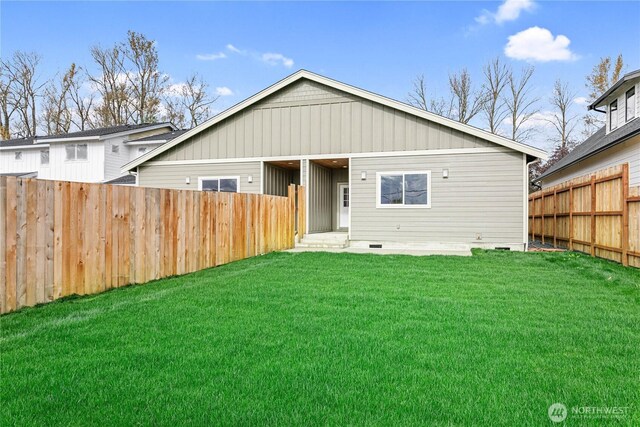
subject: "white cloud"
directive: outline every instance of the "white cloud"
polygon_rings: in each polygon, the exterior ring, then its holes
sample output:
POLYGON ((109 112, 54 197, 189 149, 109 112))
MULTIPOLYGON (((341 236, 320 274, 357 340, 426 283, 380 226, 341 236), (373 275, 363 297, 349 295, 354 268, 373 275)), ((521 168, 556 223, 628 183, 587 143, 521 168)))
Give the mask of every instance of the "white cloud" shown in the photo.
POLYGON ((231 51, 231 52, 244 55, 245 53, 246 55, 246 51, 239 49, 233 45, 231 44, 227 44, 226 46, 227 50, 231 51))
POLYGON ((174 83, 169 85, 165 90, 165 94, 169 96, 172 96, 177 97, 182 96, 183 92, 186 88, 186 83, 182 82, 178 83, 174 83))
POLYGON ((229 96, 233 95, 233 91, 230 88, 226 87, 222 86, 224 87, 216 87, 216 94, 219 96, 229 96))
POLYGON ((544 62, 555 61, 572 61, 579 57, 569 49, 570 39, 563 35, 555 36, 547 29, 534 26, 509 37, 504 52, 506 56, 515 59, 520 60, 544 62))
POLYGON ((223 52, 217 52, 219 53, 202 54, 198 54, 196 55, 196 59, 206 61, 212 61, 214 60, 223 59, 227 57, 225 53, 223 52))
POLYGON ((484 25, 493 22, 500 24, 518 19, 520 15, 523 11, 531 12, 536 7, 534 0, 505 0, 498 8, 496 12, 491 12, 487 10, 483 10, 482 14, 474 19, 479 24, 484 25))
POLYGON ((294 61, 290 58, 288 58, 283 55, 279 53, 272 53, 263 53, 261 56, 262 61, 270 65, 276 66, 280 64, 287 68, 293 67, 294 61))
POLYGON ((585 106, 589 105, 589 101, 586 97, 582 96, 581 97, 577 97, 574 99, 574 103, 578 105, 585 106))

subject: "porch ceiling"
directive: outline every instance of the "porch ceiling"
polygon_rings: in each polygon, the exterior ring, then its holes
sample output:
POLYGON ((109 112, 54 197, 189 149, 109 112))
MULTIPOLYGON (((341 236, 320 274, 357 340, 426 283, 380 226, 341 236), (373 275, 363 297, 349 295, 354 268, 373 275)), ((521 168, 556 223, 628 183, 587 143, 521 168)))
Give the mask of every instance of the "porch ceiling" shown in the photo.
POLYGON ((299 170, 300 168, 300 161, 298 160, 290 160, 288 161, 275 161, 265 162, 285 169, 299 170))
POLYGON ((327 168, 337 168, 335 169, 344 168, 348 168, 349 160, 346 158, 339 158, 335 159, 321 159, 311 160, 314 162, 318 164, 327 168))

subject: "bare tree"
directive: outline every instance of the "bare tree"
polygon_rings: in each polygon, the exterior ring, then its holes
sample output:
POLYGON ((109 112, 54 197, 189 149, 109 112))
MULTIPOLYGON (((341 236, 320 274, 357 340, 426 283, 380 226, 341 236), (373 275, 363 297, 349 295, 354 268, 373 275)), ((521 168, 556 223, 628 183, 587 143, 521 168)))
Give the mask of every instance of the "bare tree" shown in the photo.
POLYGON ((525 141, 532 134, 533 128, 525 125, 537 111, 536 105, 539 100, 531 94, 530 80, 534 73, 534 66, 528 66, 522 69, 521 75, 517 78, 511 71, 508 76, 507 92, 505 98, 505 103, 511 123, 510 138, 516 141, 521 142, 525 141))
POLYGON ((462 123, 467 123, 481 111, 484 105, 486 96, 482 90, 474 90, 471 77, 467 69, 463 68, 460 73, 453 73, 449 75, 449 84, 452 97, 453 109, 456 120, 462 123))
POLYGON ((121 70, 127 78, 131 92, 131 119, 135 123, 153 122, 157 120, 163 87, 167 81, 168 77, 161 74, 158 68, 158 55, 154 40, 147 39, 144 35, 132 31, 128 31, 127 43, 121 44, 121 50, 131 66, 131 70, 125 69, 121 70))
POLYGON ((428 92, 426 82, 424 75, 418 75, 413 82, 413 89, 408 95, 408 103, 413 106, 432 113, 449 118, 452 118, 453 105, 451 100, 447 102, 444 98, 433 98, 428 95, 428 92))
POLYGON ((499 56, 486 63, 483 69, 484 80, 485 100, 482 110, 487 121, 488 129, 492 134, 499 134, 500 127, 508 115, 503 93, 509 82, 510 69, 506 64, 502 63, 499 56))
POLYGON ((73 73, 69 73, 69 104, 72 111, 71 116, 72 123, 80 130, 85 130, 91 126, 91 119, 93 111, 93 107, 95 96, 93 92, 89 92, 88 94, 84 94, 82 89, 86 80, 83 78, 82 69, 72 64, 73 73))
POLYGON ((72 82, 76 72, 76 67, 74 63, 59 81, 51 80, 44 89, 43 103, 42 107, 43 111, 43 121, 48 135, 54 134, 68 133, 72 124, 72 111, 69 106, 69 95, 72 82))
POLYGON ((41 58, 39 55, 33 52, 29 53, 20 51, 16 51, 10 60, 2 61, 3 72, 11 83, 8 101, 14 107, 18 117, 17 123, 15 125, 15 133, 20 136, 27 137, 36 135, 38 124, 37 106, 40 95, 40 91, 45 84, 39 81, 38 68, 41 58))
POLYGON ((0 139, 11 139, 11 118, 17 107, 15 100, 14 85, 15 81, 13 76, 7 72, 8 66, 5 62, 0 60, 0 139))
POLYGON ((553 93, 549 100, 550 104, 554 106, 555 111, 553 117, 547 121, 553 125, 555 133, 552 139, 563 151, 572 149, 576 142, 573 137, 573 133, 577 124, 576 120, 577 116, 570 114, 570 108, 576 95, 574 91, 570 89, 569 85, 559 79, 555 81, 553 93))
POLYGON ((100 102, 95 108, 95 125, 101 127, 127 124, 130 116, 130 105, 131 91, 128 83, 128 79, 125 73, 124 62, 126 58, 119 44, 113 47, 104 49, 98 46, 94 46, 91 50, 91 54, 98 67, 98 73, 88 76, 100 98, 100 102))
MULTIPOLYGON (((588 100, 590 104, 598 98, 616 82, 618 81, 621 75, 624 65, 623 57, 620 53, 613 64, 610 56, 602 58, 593 68, 591 74, 587 75, 585 85, 589 92, 588 100)), ((605 117, 600 113, 588 113, 583 117, 584 125, 583 133, 585 137, 589 137, 605 124, 605 117)))
POLYGON ((208 90, 209 86, 199 74, 192 74, 187 78, 185 82, 168 88, 165 94, 165 120, 170 121, 180 127, 184 127, 187 123, 189 127, 194 127, 200 124, 210 117, 211 113, 210 106, 218 100, 219 96, 211 96, 208 90))

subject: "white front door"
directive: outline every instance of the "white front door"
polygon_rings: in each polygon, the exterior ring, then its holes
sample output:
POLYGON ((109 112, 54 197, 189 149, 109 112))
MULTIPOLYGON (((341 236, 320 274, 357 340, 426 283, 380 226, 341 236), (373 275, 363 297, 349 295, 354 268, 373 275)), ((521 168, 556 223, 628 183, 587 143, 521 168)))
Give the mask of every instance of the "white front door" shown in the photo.
POLYGON ((338 228, 348 228, 349 224, 349 185, 345 183, 339 183, 338 186, 338 228))

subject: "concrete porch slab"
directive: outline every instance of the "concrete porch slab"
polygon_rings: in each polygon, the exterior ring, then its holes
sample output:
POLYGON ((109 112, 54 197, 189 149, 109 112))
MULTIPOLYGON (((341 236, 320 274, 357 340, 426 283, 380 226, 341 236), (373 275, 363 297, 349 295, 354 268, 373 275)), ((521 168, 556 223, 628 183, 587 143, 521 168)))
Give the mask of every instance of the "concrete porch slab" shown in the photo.
POLYGON ((342 253, 378 254, 379 255, 401 255, 420 256, 439 255, 462 256, 472 256, 471 250, 429 250, 407 249, 385 249, 363 248, 350 247, 342 248, 325 248, 303 247, 297 247, 297 248, 286 250, 286 252, 298 253, 301 252, 319 252, 342 253))

